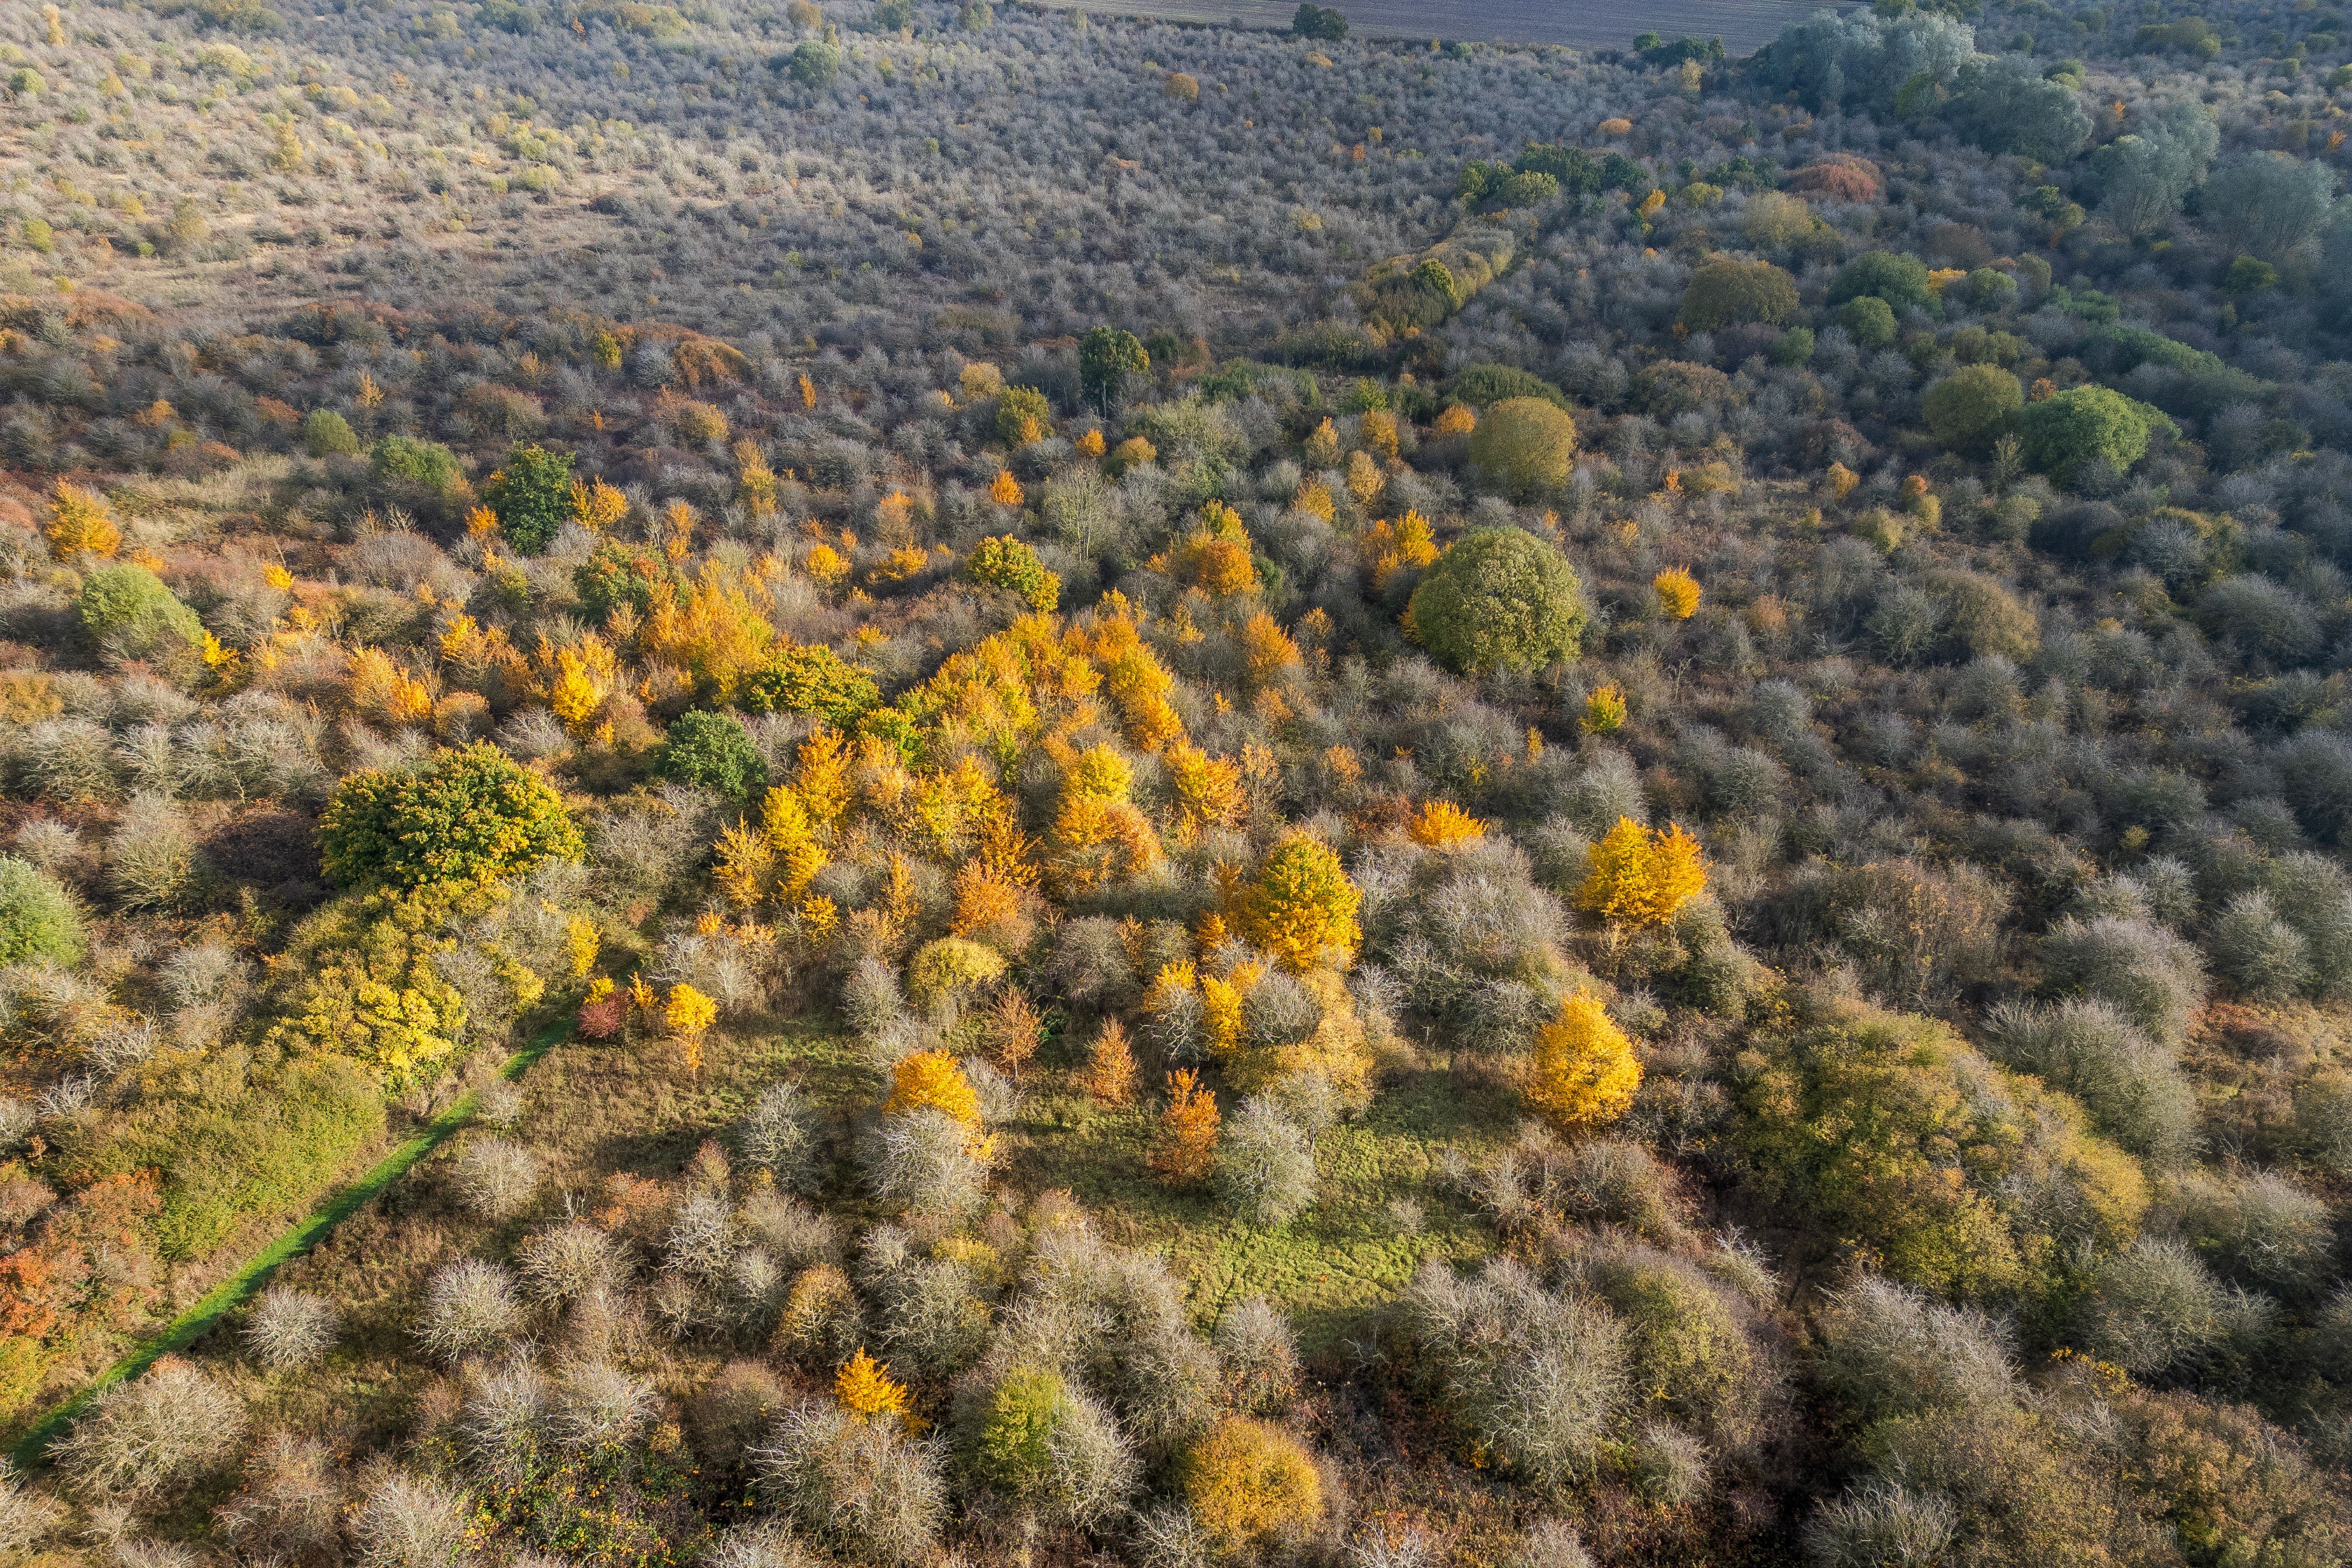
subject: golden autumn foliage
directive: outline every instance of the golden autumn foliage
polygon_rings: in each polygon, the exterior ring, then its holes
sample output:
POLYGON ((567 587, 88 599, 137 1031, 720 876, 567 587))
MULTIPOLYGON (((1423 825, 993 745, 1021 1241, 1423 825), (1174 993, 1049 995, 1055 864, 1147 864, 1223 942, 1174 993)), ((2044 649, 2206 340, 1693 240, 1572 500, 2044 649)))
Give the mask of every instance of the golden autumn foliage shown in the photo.
POLYGON ((1167 1076, 1169 1103, 1160 1115, 1148 1164, 1163 1184, 1176 1188, 1192 1188, 1206 1182, 1213 1169, 1222 1118, 1213 1092, 1202 1085, 1195 1072, 1186 1069, 1167 1076))
POLYGON ((620 490, 600 479, 583 480, 575 479, 571 485, 570 502, 573 518, 593 531, 602 532, 610 530, 626 518, 629 507, 626 498, 620 490))
POLYGON ((350 654, 346 668, 350 701, 354 710, 370 719, 394 725, 405 725, 427 720, 432 714, 435 694, 433 688, 404 668, 380 647, 362 647, 350 654))
POLYGON ((913 1431, 918 1424, 911 1412, 907 1386, 887 1376, 887 1364, 876 1362, 862 1346, 837 1372, 834 1397, 842 1409, 862 1417, 891 1417, 913 1431))
POLYGON ((1113 1107, 1126 1107, 1133 1098, 1137 1067, 1124 1026, 1115 1017, 1107 1020, 1090 1047, 1087 1062, 1078 1081, 1088 1096, 1097 1103, 1113 1107))
POLYGON ((1433 426, 1435 433, 1442 437, 1466 437, 1476 428, 1476 414, 1467 405, 1456 404, 1442 411, 1433 426))
POLYGON ((1245 809, 1239 765, 1230 760, 1210 756, 1205 751, 1187 742, 1171 746, 1163 754, 1163 764, 1175 791, 1181 823, 1186 829, 1237 825, 1245 809))
POLYGON ((689 984, 681 982, 671 988, 663 1008, 663 1021, 672 1034, 689 1042, 696 1042, 717 1021, 718 1006, 714 1000, 689 984))
POLYGON ((1663 830, 1646 829, 1628 817, 1623 817, 1589 853, 1588 876, 1576 895, 1576 905, 1612 924, 1640 928, 1662 925, 1706 887, 1706 865, 1698 843, 1675 824, 1663 830))
POLYGON ((982 1120, 978 1098, 955 1058, 943 1050, 917 1052, 902 1059, 894 1069, 892 1089, 884 1105, 884 1114, 902 1114, 927 1108, 938 1110, 966 1127, 978 1128, 982 1120))
POLYGON ((1599 997, 1581 989, 1566 999, 1555 1019, 1538 1032, 1523 1094, 1529 1106, 1551 1124, 1565 1131, 1584 1131, 1616 1121, 1631 1108, 1642 1080, 1642 1068, 1629 1039, 1609 1016, 1599 997))
POLYGON ((843 739, 838 732, 820 725, 803 741, 797 752, 794 793, 814 825, 826 829, 840 822, 848 811, 852 796, 849 782, 849 762, 843 739))
POLYGON ((1293 498, 1292 505, 1297 510, 1328 523, 1333 521, 1336 516, 1336 505, 1328 487, 1318 479, 1310 479, 1302 481, 1293 498))
POLYGON ((638 635, 639 648, 646 658, 687 672, 699 696, 722 700, 732 696, 740 683, 764 664, 775 632, 761 609, 768 598, 765 585, 711 558, 697 573, 654 584, 651 608, 638 635))
POLYGON ((1000 470, 990 489, 990 499, 1000 505, 1010 507, 1022 506, 1024 499, 1023 489, 1016 478, 1007 470, 1000 470))
POLYGON ((1276 1426, 1243 1416, 1226 1416, 1184 1455, 1181 1467, 1183 1492, 1196 1521, 1227 1555, 1248 1554, 1269 1542, 1310 1530, 1321 1518, 1323 1507, 1319 1475, 1302 1443, 1276 1426))
POLYGON ((1628 715, 1627 703, 1622 689, 1612 683, 1603 685, 1588 695, 1580 721, 1580 727, 1588 733, 1601 734, 1613 732, 1622 728, 1628 715))
POLYGON ((1244 679, 1253 688, 1261 688, 1276 680, 1284 671, 1298 667, 1302 661, 1297 645, 1273 616, 1262 609, 1252 616, 1240 631, 1239 639, 1245 660, 1244 679))
POLYGON ((1702 588, 1692 574, 1683 568, 1669 568, 1657 574, 1653 581, 1662 615, 1672 620, 1687 620, 1696 612, 1702 596, 1702 588))
POLYGON ((60 556, 85 553, 100 557, 113 555, 120 547, 121 535, 103 496, 59 479, 56 483, 51 495, 52 512, 43 530, 54 551, 60 556))
POLYGON ((1486 825, 1449 801, 1428 800, 1407 824, 1407 834, 1414 842, 1428 847, 1443 849, 1484 838, 1486 825))
POLYGON ((1214 499, 1202 503, 1198 525, 1179 545, 1173 563, 1174 572, 1181 580, 1215 596, 1224 596, 1258 590, 1260 583, 1248 535, 1237 510, 1214 499))
POLYGON ((1332 848, 1304 830, 1293 830, 1265 858, 1257 876, 1240 898, 1238 910, 1244 930, 1251 941, 1295 973, 1334 959, 1342 963, 1350 960, 1362 935, 1356 918, 1361 898, 1332 848))
POLYGON ((1424 570, 1438 558, 1432 524, 1415 510, 1410 509, 1396 520, 1377 521, 1359 540, 1359 549, 1377 587, 1384 590, 1401 569, 1424 570))

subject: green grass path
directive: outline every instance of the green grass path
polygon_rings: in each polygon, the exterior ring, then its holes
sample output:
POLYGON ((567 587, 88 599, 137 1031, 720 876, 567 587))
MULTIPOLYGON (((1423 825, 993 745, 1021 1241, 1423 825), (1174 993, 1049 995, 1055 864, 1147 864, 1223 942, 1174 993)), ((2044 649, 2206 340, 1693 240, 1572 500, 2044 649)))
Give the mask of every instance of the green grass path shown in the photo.
MULTIPOLYGON (((478 1106, 478 1091, 470 1091, 353 1182, 339 1190, 152 1338, 140 1345, 73 1396, 41 1417, 14 1450, 15 1462, 27 1468, 43 1459, 47 1447, 102 1391, 121 1381, 138 1376, 162 1358, 193 1345, 230 1312, 257 1294, 280 1265, 310 1249, 343 1220, 366 1205, 472 1119, 478 1106)), ((568 1018, 551 1025, 499 1067, 499 1078, 515 1079, 569 1034, 572 1023, 568 1018)))

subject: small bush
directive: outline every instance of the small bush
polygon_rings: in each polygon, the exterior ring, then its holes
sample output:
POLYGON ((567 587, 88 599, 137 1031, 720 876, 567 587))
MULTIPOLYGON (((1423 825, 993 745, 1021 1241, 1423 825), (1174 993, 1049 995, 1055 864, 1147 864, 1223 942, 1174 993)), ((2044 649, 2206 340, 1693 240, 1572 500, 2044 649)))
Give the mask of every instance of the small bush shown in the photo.
POLYGON ((2105 915, 2085 920, 2069 916, 2053 927, 2043 943, 2042 955, 2050 985, 2061 994, 2072 993, 2111 1002, 2153 1039, 2175 1047, 2184 1039, 2190 1020, 2203 1001, 2204 978, 2196 950, 2178 936, 2141 921, 2105 915))
POLYGON ((416 1338, 432 1353, 452 1363, 492 1348, 512 1335, 521 1326, 522 1311, 506 1268, 476 1259, 461 1259, 443 1267, 431 1280, 415 1331, 416 1338))
POLYGON ((532 1301, 557 1307, 606 1294, 616 1293, 627 1280, 627 1260, 620 1246, 607 1233, 582 1221, 572 1221, 530 1238, 521 1248, 519 1264, 522 1290, 532 1301))
POLYGON ((947 1217, 969 1215, 986 1199, 986 1166, 973 1154, 973 1140, 967 1123, 937 1108, 927 1106, 904 1114, 890 1114, 871 1142, 867 1177, 876 1197, 888 1208, 921 1215, 947 1217))
POLYGON ((145 566, 126 563, 100 567, 86 577, 77 603, 77 614, 85 634, 110 661, 184 658, 204 642, 204 628, 196 615, 145 566))
POLYGON ((737 1126, 737 1146, 745 1163, 771 1172, 780 1187, 797 1188, 809 1184, 819 1147, 814 1108, 797 1085, 780 1081, 764 1089, 737 1126))
POLYGON ((1185 1454, 1181 1467, 1181 1487, 1194 1520, 1223 1550, 1234 1553, 1250 1552, 1268 1544, 1293 1542, 1319 1523, 1323 1510, 1320 1479, 1305 1447, 1282 1430, 1245 1417, 1227 1417, 1185 1454))
POLYGON ((1010 1372, 977 1405, 970 1444, 973 1470, 985 1480, 1035 1509, 1048 1521, 1088 1529, 1117 1509, 1139 1480, 1140 1468, 1108 1415, 1054 1370, 1028 1368, 1010 1372))
POLYGON ((973 581, 1010 592, 1034 610, 1050 614, 1058 605, 1061 582, 1058 575, 1045 569, 1030 545, 1011 535, 984 538, 970 555, 965 571, 973 581))
POLYGON ((1579 433, 1573 417, 1549 401, 1538 397, 1514 396, 1493 405, 1480 420, 1469 440, 1469 456, 1474 468, 1491 483, 1517 498, 1528 499, 1558 492, 1564 485, 1573 464, 1579 433))
POLYGON ((28 861, 15 856, 0 856, 0 966, 44 959, 64 969, 78 965, 85 950, 81 912, 60 883, 28 861))
POLYGON ((438 1481, 404 1472, 394 1472, 373 1488, 352 1518, 352 1532, 359 1549, 357 1560, 362 1568, 450 1568, 467 1548, 467 1498, 438 1481))
POLYGON ((2313 977, 2307 945, 2302 934, 2279 917, 2268 894, 2256 889, 2236 896, 2214 922, 2209 945, 2218 970, 2240 994, 2257 1001, 2280 1001, 2303 990, 2313 977))
POLYGON ((1314 1202, 1316 1175, 1313 1151, 1306 1134, 1269 1100, 1253 1096, 1224 1124, 1215 1158, 1213 1182, 1219 1199, 1245 1224, 1263 1229, 1282 1226, 1314 1202))
POLYGON ((656 766, 661 776, 674 783, 709 789, 733 802, 745 802, 767 783, 766 764, 742 724, 730 715, 695 709, 680 715, 669 727, 656 766))
POLYGON ((660 1410, 659 1401, 652 1386, 603 1362, 588 1362, 572 1367, 564 1374, 555 1394, 551 1427, 561 1443, 575 1452, 604 1448, 625 1449, 640 1436, 660 1410))
POLYGON ((276 1373, 298 1371, 318 1363, 332 1345, 338 1327, 334 1304, 324 1297, 279 1286, 264 1293, 248 1314, 243 1336, 247 1346, 265 1368, 276 1373))
POLYGON ((0 1457, 0 1554, 13 1556, 29 1552, 47 1539, 59 1521, 65 1510, 53 1500, 26 1488, 13 1460, 0 1457))
POLYGON ((1818 1372, 1823 1385, 1866 1420, 1941 1409, 1979 1409, 2009 1405, 2018 1394, 2017 1376, 2000 1331, 1992 1320, 1972 1308, 1944 1306, 1918 1291, 1883 1279, 1868 1279, 1832 1295, 1821 1321, 1822 1352, 1818 1372))
POLYGON ((1296 1342, 1288 1322, 1261 1296, 1253 1296, 1227 1309, 1217 1323, 1214 1341, 1221 1360, 1227 1401, 1237 1412, 1268 1415, 1288 1403, 1299 1388, 1300 1364, 1296 1342))
POLYGON ((1546 1292, 1515 1260, 1489 1263, 1475 1279, 1462 1279, 1444 1262, 1426 1263, 1408 1287, 1400 1304, 1423 1384, 1442 1396, 1451 1416, 1503 1465, 1540 1485, 1558 1488, 1591 1472, 1610 1426, 1632 1389, 1622 1328, 1606 1309, 1586 1296, 1546 1292))
POLYGON ((1932 1492, 1913 1492, 1897 1484, 1874 1481, 1821 1507, 1806 1528, 1806 1543, 1812 1557, 1825 1568, 1921 1568, 1942 1562, 1959 1533, 1957 1511, 1948 1500, 1932 1492))
POLYGON ((2129 1249, 2100 1264, 2083 1308, 2084 1348, 2142 1379, 2193 1371, 2215 1357, 2245 1324, 2249 1302, 2216 1280, 2189 1248, 2171 1241, 2142 1238, 2129 1249))
POLYGON ((2170 1052, 2137 1029, 2120 1008, 2111 1002, 2079 997, 2053 1005, 2001 1005, 1988 1015, 1987 1034, 1995 1053, 2006 1065, 2035 1075, 2079 1098, 2104 1131, 2127 1149, 2163 1166, 2178 1165, 2194 1152, 2197 1114, 2193 1093, 2170 1052))
POLYGON ((173 1495, 234 1454, 245 1426, 245 1413, 234 1395, 191 1363, 174 1356, 163 1359, 140 1377, 110 1386, 67 1436, 52 1446, 52 1458, 79 1490, 97 1500, 147 1505, 173 1495))
POLYGON ((519 1213, 530 1200, 541 1180, 540 1161, 530 1150, 509 1140, 479 1137, 468 1141, 455 1160, 451 1181, 469 1209, 496 1222, 519 1213))
POLYGON ((2291 1294, 2318 1288, 2326 1278, 2334 1248, 2333 1225, 2326 1203, 2275 1172, 2255 1172, 2233 1175, 2197 1174, 2182 1182, 2176 1195, 2181 1235, 2224 1276, 2249 1286, 2291 1294))
POLYGON ((917 1563, 929 1551, 944 1521, 947 1491, 937 1444, 906 1438, 896 1420, 871 1420, 846 1413, 829 1404, 808 1403, 786 1414, 767 1444, 752 1451, 761 1489, 808 1530, 861 1558, 892 1563, 917 1563))

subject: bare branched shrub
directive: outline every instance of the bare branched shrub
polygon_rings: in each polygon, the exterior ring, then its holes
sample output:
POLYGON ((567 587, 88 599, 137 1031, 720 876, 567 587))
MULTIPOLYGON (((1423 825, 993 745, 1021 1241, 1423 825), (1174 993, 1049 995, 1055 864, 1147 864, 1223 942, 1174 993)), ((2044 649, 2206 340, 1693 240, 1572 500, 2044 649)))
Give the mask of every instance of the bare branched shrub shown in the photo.
POLYGON ((451 1180, 469 1209, 493 1221, 508 1218, 527 1205, 540 1183, 541 1168, 537 1156, 521 1145, 506 1139, 478 1137, 469 1140, 455 1160, 451 1180))
POLYGON ((2290 1294, 2314 1289, 2325 1282, 2334 1248, 2332 1219, 2326 1203, 2278 1173, 2264 1171, 2228 1175, 2198 1174, 2182 1181, 2176 1194, 2183 1231, 2224 1276, 2252 1286, 2290 1294))
POLYGON ((1547 1292, 1515 1260, 1492 1262, 1474 1279, 1460 1279, 1446 1264, 1432 1261, 1409 1284, 1401 1306, 1424 1384, 1442 1395, 1454 1416, 1510 1468, 1546 1486, 1558 1486, 1589 1471, 1609 1422, 1626 1399, 1631 1388, 1622 1330, 1607 1310, 1586 1297, 1547 1292))
POLYGON ((2143 1237, 2126 1251, 2101 1263, 2084 1302, 2084 1348, 2144 1379, 2197 1368, 2218 1355, 2233 1341, 2248 1341, 2268 1322, 2267 1301, 2221 1284, 2188 1247, 2173 1241, 2143 1237))
POLYGON ((562 1377, 553 1405, 551 1428, 560 1442, 573 1450, 629 1447, 657 1415, 660 1406, 652 1386, 604 1362, 592 1362, 573 1367, 562 1377))
POLYGON ((866 1560, 893 1563, 913 1563, 929 1551, 944 1521, 947 1496, 941 1453, 935 1441, 908 1439, 895 1421, 851 1415, 828 1402, 803 1404, 783 1416, 768 1443, 753 1451, 761 1489, 809 1531, 866 1560))
POLYGON ((222 1531, 248 1562, 276 1560, 313 1568, 323 1568, 340 1560, 342 1503, 342 1467, 326 1444, 314 1437, 282 1431, 271 1434, 246 1461, 243 1489, 215 1515, 222 1531))
POLYGON ((499 1131, 510 1131, 520 1119, 524 1105, 524 1095, 520 1086, 504 1078, 494 1078, 478 1092, 476 1117, 484 1125, 499 1131))
POLYGON ((1283 1225, 1314 1202, 1316 1173, 1312 1147, 1306 1133, 1266 1097, 1251 1097, 1225 1123, 1216 1149, 1213 1181, 1219 1198, 1244 1223, 1261 1228, 1283 1225))
POLYGON ((1901 1285, 1873 1277, 1832 1295, 1822 1321, 1822 1352, 1818 1372, 1825 1385, 1867 1418, 1938 1409, 1979 1409, 2011 1404, 2018 1394, 2017 1375, 2000 1329, 1973 1307, 1948 1307, 1901 1285))
POLYGON ((0 1457, 0 1555, 11 1556, 28 1552, 44 1542, 57 1527, 64 1511, 59 1503, 26 1487, 12 1460, 0 1457))
POLYGON ((1903 1486, 1873 1481, 1821 1508, 1807 1526, 1806 1543, 1811 1555, 1825 1568, 1927 1568, 1943 1562, 1958 1533, 1958 1516, 1950 1501, 1936 1494, 1909 1491, 1903 1486))
POLYGON ((1512 1568, 1594 1568, 1594 1563, 1574 1527, 1561 1521, 1549 1520, 1537 1522, 1522 1540, 1510 1562, 1512 1568))
POLYGON ((2122 1008, 2108 1001, 2078 997, 2051 1005, 2003 1004, 1987 1016, 1987 1037, 1997 1057, 2009 1066, 2033 1074, 2077 1096, 2106 1132, 2127 1148, 2165 1166, 2188 1159, 2194 1147, 2196 1110, 2190 1089, 2178 1068, 2175 1054, 2136 1028, 2122 1008))
POLYGON ((625 1250, 611 1236, 593 1226, 575 1220, 534 1237, 524 1244, 519 1261, 522 1289, 530 1300, 543 1305, 562 1307, 595 1292, 617 1292, 625 1284, 630 1268, 625 1250))
POLYGON ((2053 926, 2042 944, 2042 957, 2050 984, 2060 993, 2078 994, 2111 1002, 2153 1039, 2176 1047, 2184 1037, 2190 1019, 2202 1002, 2206 984, 2197 951, 2175 934, 2142 921, 2101 916, 2086 921, 2069 916, 2053 926))
POLYGON ((1190 1509, 1177 1504, 1137 1513, 1132 1523, 1130 1552, 1139 1568, 1210 1568, 1218 1557, 1217 1542, 1198 1523, 1190 1509))
POLYGON ((740 1525, 718 1536, 702 1561, 711 1568, 821 1568, 820 1560, 784 1527, 773 1521, 759 1521, 740 1525))
POLYGON ((1226 1397, 1234 1409, 1252 1414, 1269 1415, 1288 1402, 1297 1393, 1300 1373, 1296 1342, 1288 1322, 1261 1296, 1252 1296, 1228 1309, 1217 1322, 1213 1340, 1222 1360, 1226 1397))
POLYGON ((427 1352, 452 1363, 489 1349, 510 1336, 520 1325, 523 1312, 506 1268, 476 1259, 462 1259, 446 1266, 432 1278, 415 1332, 427 1352))
POLYGON ((167 795, 143 792, 133 795, 127 805, 109 849, 109 875, 118 903, 131 910, 167 910, 182 903, 192 891, 200 868, 196 838, 182 811, 167 795))
POLYGON ((318 1295, 281 1287, 269 1289, 257 1301, 245 1324, 244 1338, 254 1355, 269 1372, 287 1373, 315 1365, 332 1345, 337 1329, 337 1314, 331 1300, 318 1295))
POLYGON ((245 1427, 245 1412, 233 1395, 191 1363, 173 1355, 159 1362, 142 1376, 109 1387, 67 1436, 53 1446, 51 1454, 79 1492, 142 1506, 167 1498, 226 1459, 234 1451, 245 1427))
POLYGON ((780 1081, 764 1089, 737 1127, 737 1144, 745 1163, 772 1172, 779 1186, 796 1189, 810 1184, 818 1144, 814 1110, 797 1084, 780 1081))
POLYGON ((481 1373, 472 1381, 460 1408, 457 1429, 467 1453, 477 1462, 494 1473, 506 1466, 528 1463, 549 1424, 551 1399, 543 1373, 526 1354, 520 1353, 481 1373))
POLYGON ((972 1130, 936 1109, 925 1108, 887 1118, 869 1142, 866 1178, 877 1198, 887 1207, 921 1217, 943 1219, 971 1214, 985 1201, 987 1170, 971 1153, 972 1130))
POLYGON ((375 1485, 354 1515, 352 1529, 360 1549, 358 1560, 362 1568, 447 1568, 466 1551, 467 1541, 465 1496, 436 1480, 398 1470, 375 1485))
POLYGON ((756 1189, 739 1204, 733 1220, 738 1232, 767 1250, 779 1267, 790 1275, 819 1261, 837 1260, 843 1249, 841 1225, 801 1198, 756 1189))

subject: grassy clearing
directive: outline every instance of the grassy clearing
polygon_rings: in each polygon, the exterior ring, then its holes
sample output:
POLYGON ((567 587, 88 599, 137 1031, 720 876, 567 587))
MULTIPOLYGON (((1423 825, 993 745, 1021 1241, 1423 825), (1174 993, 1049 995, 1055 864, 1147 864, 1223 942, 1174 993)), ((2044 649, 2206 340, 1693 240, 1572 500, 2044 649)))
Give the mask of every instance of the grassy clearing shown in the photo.
POLYGON ((1114 1239, 1164 1253, 1190 1282, 1193 1311, 1206 1323, 1232 1301, 1260 1293, 1292 1318, 1307 1354, 1340 1352, 1428 1257, 1475 1258, 1491 1244, 1465 1205, 1435 1179, 1449 1144, 1475 1162, 1508 1139, 1517 1116, 1506 1095, 1465 1085, 1444 1069, 1412 1068, 1387 1081, 1363 1120, 1330 1129, 1317 1142, 1319 1202, 1286 1227, 1255 1232, 1225 1216, 1211 1195, 1171 1194, 1150 1179, 1144 1162, 1153 1126, 1150 1110, 1104 1110, 1054 1082, 1033 1087, 1022 1120, 1008 1131, 1011 1182, 1025 1192, 1064 1187, 1097 1215, 1114 1239))

